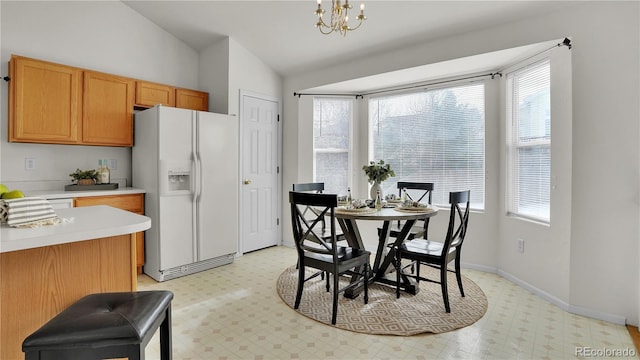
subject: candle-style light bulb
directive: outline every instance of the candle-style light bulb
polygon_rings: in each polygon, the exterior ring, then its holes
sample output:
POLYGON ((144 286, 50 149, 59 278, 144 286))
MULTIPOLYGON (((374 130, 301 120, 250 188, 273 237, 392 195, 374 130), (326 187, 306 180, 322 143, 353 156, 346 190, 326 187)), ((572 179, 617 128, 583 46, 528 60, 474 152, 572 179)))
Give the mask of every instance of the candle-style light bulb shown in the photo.
POLYGON ((362 3, 360 5, 360 10, 363 11, 365 7, 365 5, 366 4, 362 3))

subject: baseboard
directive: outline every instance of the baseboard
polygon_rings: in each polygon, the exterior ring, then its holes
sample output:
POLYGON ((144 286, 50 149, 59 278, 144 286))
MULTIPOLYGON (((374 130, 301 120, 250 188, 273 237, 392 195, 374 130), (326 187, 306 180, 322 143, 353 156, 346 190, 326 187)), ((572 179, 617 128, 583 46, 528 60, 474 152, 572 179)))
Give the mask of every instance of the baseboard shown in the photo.
POLYGON ((626 317, 599 311, 570 304, 524 281, 502 270, 498 270, 496 274, 520 286, 566 311, 575 314, 609 322, 620 325, 626 325, 626 317))
POLYGON ((494 267, 489 267, 489 266, 473 264, 461 262, 461 267, 464 268, 483 272, 490 273, 498 274, 498 269, 494 267))
POLYGON ((584 316, 589 317, 600 320, 602 320, 621 325, 626 325, 626 317, 621 316, 602 312, 596 311, 592 309, 572 305, 571 304, 568 311, 571 313, 584 316))
POLYGON ((502 270, 498 270, 497 274, 502 277, 520 286, 542 298, 557 306, 566 311, 569 311, 570 307, 570 304, 552 295, 547 292, 540 289, 502 270))

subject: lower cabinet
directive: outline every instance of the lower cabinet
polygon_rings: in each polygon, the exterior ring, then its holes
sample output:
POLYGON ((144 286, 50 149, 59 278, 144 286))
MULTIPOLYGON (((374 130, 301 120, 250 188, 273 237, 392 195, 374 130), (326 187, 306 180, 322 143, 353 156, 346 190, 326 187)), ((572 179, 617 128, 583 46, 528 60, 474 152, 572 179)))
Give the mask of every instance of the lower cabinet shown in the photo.
MULTIPOLYGON (((86 197, 74 198, 74 207, 92 206, 99 205, 107 205, 132 212, 137 214, 144 215, 144 194, 129 194, 127 195, 114 195, 104 196, 86 197)), ((142 273, 142 267, 145 261, 144 254, 144 232, 136 233, 136 262, 138 275, 142 273)))

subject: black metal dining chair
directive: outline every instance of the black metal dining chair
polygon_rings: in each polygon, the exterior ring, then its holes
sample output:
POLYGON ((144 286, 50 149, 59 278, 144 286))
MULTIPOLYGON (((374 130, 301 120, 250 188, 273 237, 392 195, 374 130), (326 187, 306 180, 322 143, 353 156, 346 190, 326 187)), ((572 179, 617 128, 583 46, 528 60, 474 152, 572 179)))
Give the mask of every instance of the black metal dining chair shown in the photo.
POLYGON ((337 196, 330 194, 313 194, 290 191, 289 198, 291 209, 293 235, 298 257, 298 283, 294 308, 298 309, 300 304, 305 282, 318 275, 316 272, 307 279, 305 271, 307 267, 317 269, 322 273, 331 274, 333 279, 333 289, 332 324, 336 325, 338 300, 338 295, 346 290, 364 284, 364 303, 368 304, 368 283, 370 267, 369 262, 371 252, 356 248, 337 246, 335 212, 337 205, 337 196), (327 217, 330 239, 327 240, 317 232, 317 224, 327 217), (319 213, 315 219, 310 219, 304 215, 304 209, 310 205, 319 209, 319 213), (339 277, 343 274, 349 274, 355 280, 342 288, 339 287, 339 277))
MULTIPOLYGON (((293 184, 292 189, 295 192, 300 192, 322 194, 325 188, 324 183, 320 182, 313 183, 303 183, 293 184)), ((320 223, 321 228, 319 234, 325 241, 331 241, 331 237, 327 229, 324 217, 320 223)), ((304 209, 303 214, 305 216, 312 216, 317 217, 319 213, 318 209, 312 206, 309 206, 304 209)), ((337 241, 341 241, 346 240, 345 236, 340 229, 336 229, 337 241)))
POLYGON ((464 297, 460 267, 460 260, 461 250, 466 234, 468 225, 470 190, 458 192, 450 192, 449 201, 451 205, 449 221, 446 237, 443 242, 436 242, 423 239, 407 240, 395 248, 395 257, 394 266, 396 270, 396 297, 400 298, 400 289, 401 277, 414 278, 418 283, 422 280, 441 284, 441 288, 446 312, 450 313, 450 307, 447 286, 447 272, 455 272, 457 281, 461 296, 464 297), (438 269, 440 274, 440 281, 421 277, 420 272, 420 265, 426 265, 438 269), (407 274, 403 270, 415 264, 416 268, 415 274, 407 274), (411 264, 402 266, 402 259, 410 260, 411 264), (454 270, 448 269, 448 264, 454 260, 454 270))
MULTIPOLYGON (((401 199, 403 190, 408 190, 407 195, 409 199, 418 202, 425 202, 430 205, 432 204, 432 194, 434 187, 434 183, 414 182, 397 182, 398 195, 401 199)), ((427 239, 429 223, 429 218, 417 221, 415 225, 411 229, 406 239, 422 238, 427 239)), ((402 229, 403 224, 399 221, 391 227, 389 235, 390 238, 397 238, 402 229)), ((383 228, 378 228, 378 235, 382 229, 383 228)))

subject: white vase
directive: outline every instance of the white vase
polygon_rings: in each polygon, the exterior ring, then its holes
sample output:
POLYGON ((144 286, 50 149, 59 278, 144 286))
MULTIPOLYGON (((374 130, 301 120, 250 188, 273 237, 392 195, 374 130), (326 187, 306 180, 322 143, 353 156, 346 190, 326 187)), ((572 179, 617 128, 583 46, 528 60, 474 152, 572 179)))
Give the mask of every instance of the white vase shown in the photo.
POLYGON ((382 189, 380 182, 376 182, 371 186, 370 193, 370 198, 374 201, 379 190, 379 192, 382 200, 384 197, 382 189))

